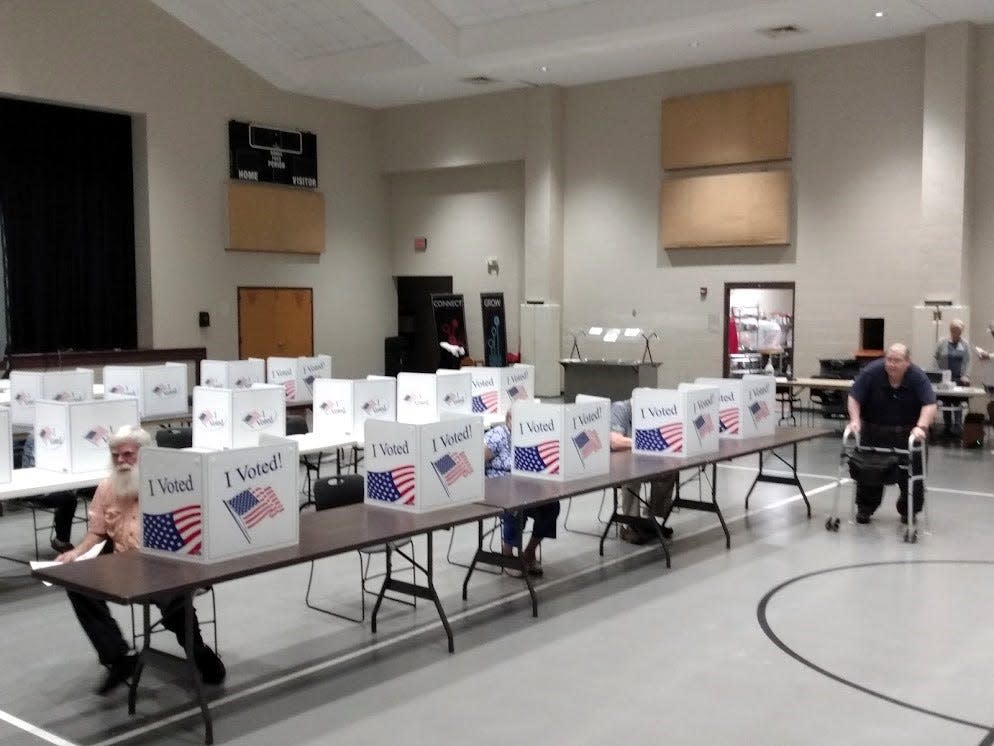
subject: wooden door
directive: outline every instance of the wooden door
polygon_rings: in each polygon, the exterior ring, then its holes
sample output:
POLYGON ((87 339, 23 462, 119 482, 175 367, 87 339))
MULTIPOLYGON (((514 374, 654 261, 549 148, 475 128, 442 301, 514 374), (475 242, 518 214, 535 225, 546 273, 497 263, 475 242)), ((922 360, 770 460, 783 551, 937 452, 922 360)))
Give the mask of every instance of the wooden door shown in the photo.
POLYGON ((266 358, 271 356, 286 357, 313 356, 313 321, 312 288, 300 288, 238 287, 239 326, 239 357, 243 359, 250 357, 266 358))

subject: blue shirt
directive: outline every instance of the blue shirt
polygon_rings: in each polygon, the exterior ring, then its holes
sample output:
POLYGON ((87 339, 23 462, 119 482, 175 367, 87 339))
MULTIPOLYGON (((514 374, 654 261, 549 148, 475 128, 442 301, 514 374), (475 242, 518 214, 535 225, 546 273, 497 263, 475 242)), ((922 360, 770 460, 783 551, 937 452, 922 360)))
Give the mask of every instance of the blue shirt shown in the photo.
POLYGON ((922 407, 936 402, 936 396, 931 384, 924 372, 916 365, 910 364, 897 388, 890 385, 884 365, 886 360, 882 358, 868 364, 857 377, 849 393, 860 405, 860 413, 862 421, 881 426, 900 426, 910 428, 915 426, 922 407))
POLYGON ((492 452, 492 458, 485 463, 485 474, 487 478, 503 476, 510 474, 512 466, 512 455, 510 431, 506 424, 500 424, 485 432, 483 437, 484 445, 492 452))

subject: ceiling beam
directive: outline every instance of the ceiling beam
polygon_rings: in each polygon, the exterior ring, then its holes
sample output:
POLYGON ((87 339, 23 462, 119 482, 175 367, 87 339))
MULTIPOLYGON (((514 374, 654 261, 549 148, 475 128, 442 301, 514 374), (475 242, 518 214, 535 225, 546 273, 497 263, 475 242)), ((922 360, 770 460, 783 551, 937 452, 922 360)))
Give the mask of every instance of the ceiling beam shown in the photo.
POLYGON ((429 63, 451 62, 458 57, 459 39, 459 30, 427 0, 358 0, 359 4, 381 21, 429 63))

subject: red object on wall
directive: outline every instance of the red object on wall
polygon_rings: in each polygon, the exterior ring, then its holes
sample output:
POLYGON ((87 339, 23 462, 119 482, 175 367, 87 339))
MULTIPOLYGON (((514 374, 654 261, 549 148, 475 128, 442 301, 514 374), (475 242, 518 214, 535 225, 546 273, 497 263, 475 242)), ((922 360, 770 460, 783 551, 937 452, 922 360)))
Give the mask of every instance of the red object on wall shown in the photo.
POLYGON ((414 240, 414 249, 417 251, 425 251, 427 247, 427 237, 416 237, 414 240))
POLYGON ((728 320, 728 351, 727 349, 728 354, 734 354, 738 353, 739 347, 737 328, 734 317, 730 316, 728 320))

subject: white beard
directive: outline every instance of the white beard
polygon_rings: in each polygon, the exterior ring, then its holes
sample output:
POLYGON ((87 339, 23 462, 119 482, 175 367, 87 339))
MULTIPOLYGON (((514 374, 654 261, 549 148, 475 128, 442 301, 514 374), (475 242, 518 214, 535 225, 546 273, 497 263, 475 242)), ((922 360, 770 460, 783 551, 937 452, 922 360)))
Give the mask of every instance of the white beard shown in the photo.
POLYGON ((124 468, 116 468, 110 476, 111 484, 114 494, 119 497, 132 497, 137 495, 139 486, 139 475, 136 467, 126 467, 124 468))

